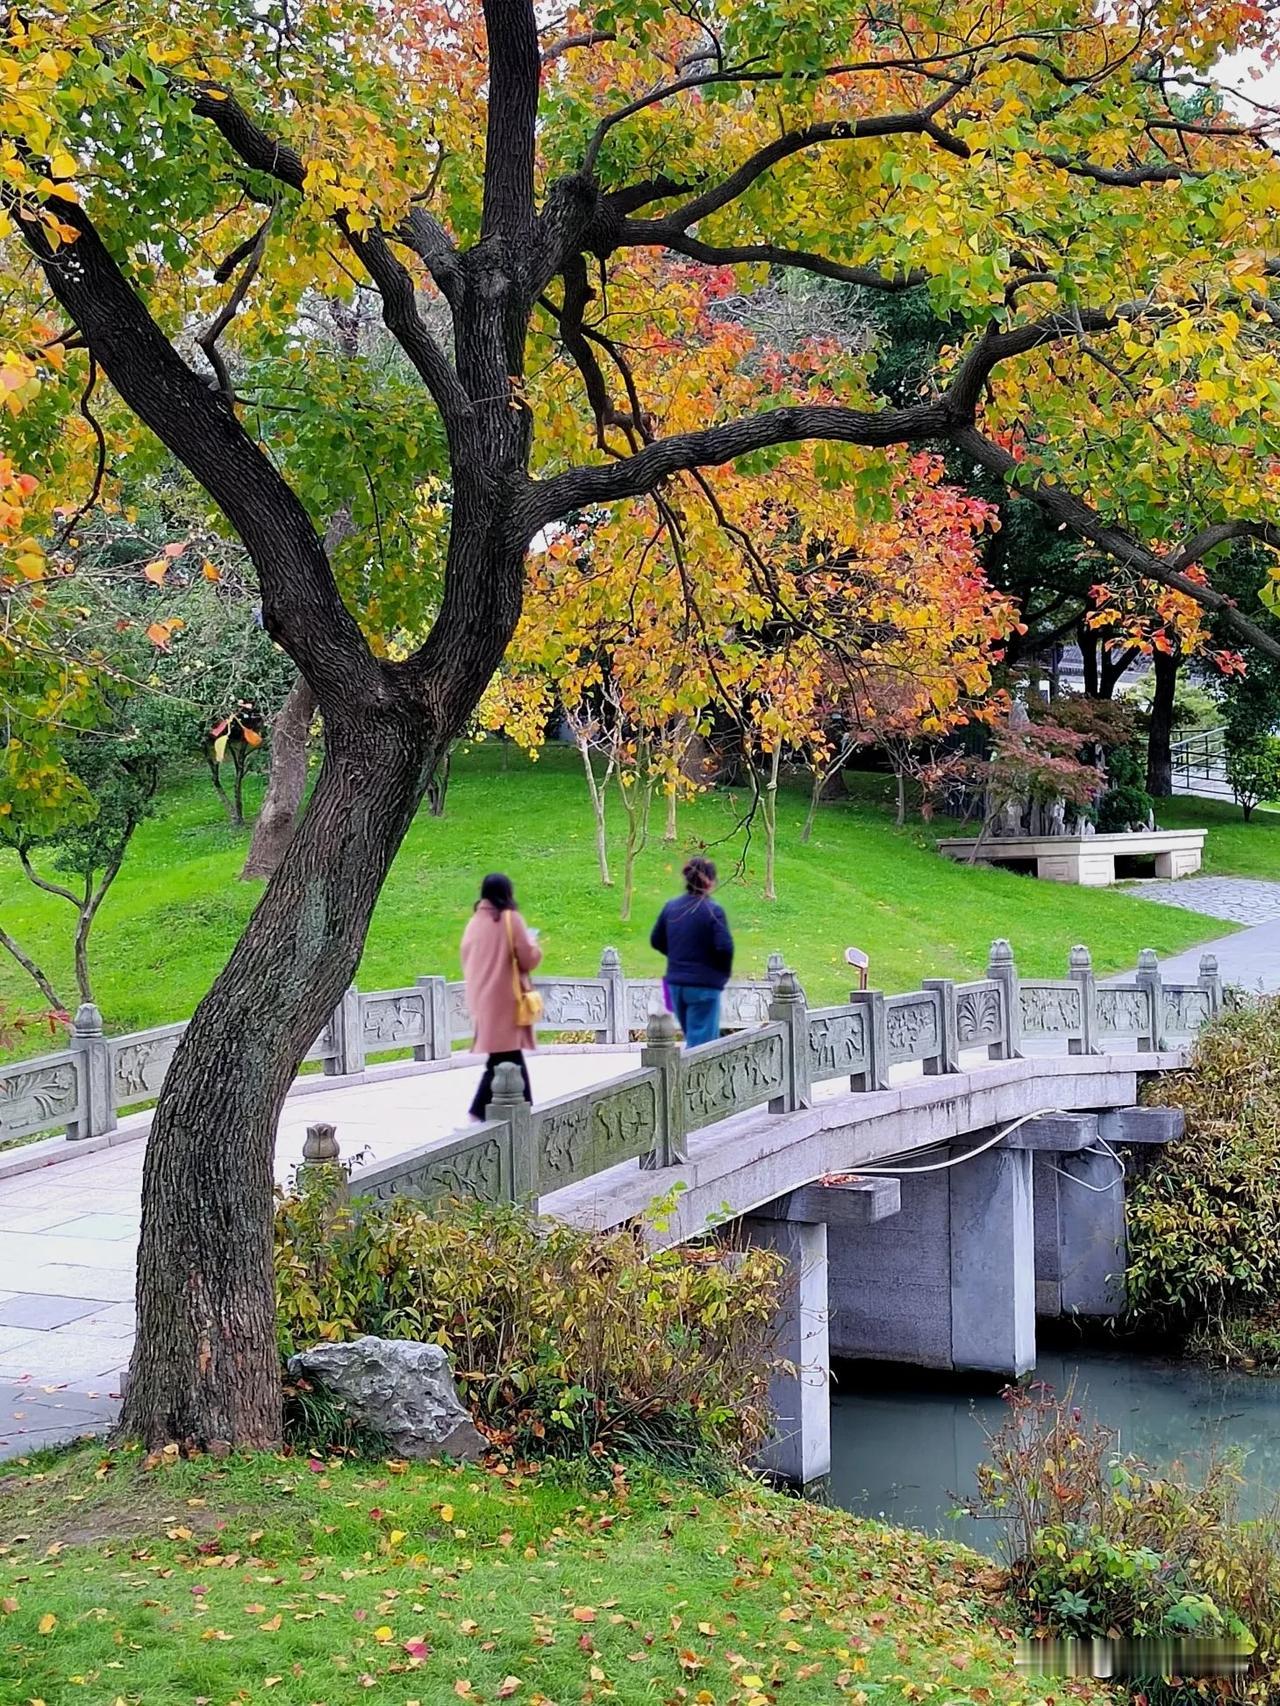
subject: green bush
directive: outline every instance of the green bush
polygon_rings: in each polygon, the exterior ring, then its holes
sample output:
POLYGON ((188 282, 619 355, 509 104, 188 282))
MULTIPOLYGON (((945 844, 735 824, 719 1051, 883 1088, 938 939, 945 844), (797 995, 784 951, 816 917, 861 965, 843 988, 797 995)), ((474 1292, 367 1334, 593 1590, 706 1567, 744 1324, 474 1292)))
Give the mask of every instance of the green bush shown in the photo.
POLYGON ((461 1202, 425 1207, 404 1198, 356 1212, 330 1170, 313 1170, 277 1208, 275 1243, 281 1352, 365 1333, 438 1342, 449 1351, 460 1390, 489 1436, 526 1455, 615 1455, 630 1449, 685 1462, 707 1453, 743 1461, 759 1447, 768 1430, 767 1389, 773 1359, 773 1324, 786 1268, 771 1251, 714 1246, 650 1252, 638 1230, 598 1234, 533 1218, 519 1209, 461 1202))
MULTIPOLYGON (((1135 1457, 1116 1454, 1116 1434, 1085 1416, 1069 1392, 1062 1398, 1043 1386, 1008 1390, 1006 1420, 988 1439, 988 1457, 977 1470, 978 1494, 965 1504, 971 1514, 1002 1524, 1002 1554, 1013 1618, 1027 1631, 1064 1637, 1221 1638, 1239 1640, 1251 1654, 1248 1672, 1230 1684, 1214 1682, 1215 1698, 1258 1705, 1280 1699, 1280 1506, 1248 1521, 1240 1519, 1241 1472, 1238 1459, 1211 1459, 1195 1482, 1177 1465, 1158 1475, 1135 1457)), ((1203 1687, 1197 1683, 1178 1698, 1197 1698, 1203 1687)))
POLYGON ((1243 1626, 1218 1606, 1210 1596, 1198 1590, 1186 1565, 1146 1546, 1111 1537, 1103 1527, 1086 1524, 1055 1524, 1038 1530, 1020 1576, 1018 1599, 1035 1623, 1052 1627, 1059 1635, 1080 1637, 1103 1636, 1116 1629, 1132 1637, 1210 1637, 1241 1633, 1243 1626))
POLYGON ((1136 824, 1145 824, 1154 808, 1154 802, 1144 786, 1145 777, 1142 759, 1135 749, 1122 745, 1109 752, 1107 759, 1108 788, 1098 802, 1096 822, 1099 833, 1121 833, 1136 824))
POLYGON ((1127 1197, 1129 1311, 1134 1320, 1184 1338, 1228 1346, 1239 1332, 1239 1318, 1272 1309, 1280 1292, 1280 1113, 1280 997, 1271 996, 1229 1012, 1201 1035, 1188 1070, 1165 1076, 1147 1092, 1149 1101, 1185 1110, 1186 1136, 1158 1152, 1148 1167, 1130 1181, 1127 1197))
POLYGON ((1226 759, 1226 774, 1246 821, 1250 819, 1254 808, 1262 801, 1280 799, 1280 737, 1257 734, 1237 740, 1230 725, 1227 734, 1226 759))

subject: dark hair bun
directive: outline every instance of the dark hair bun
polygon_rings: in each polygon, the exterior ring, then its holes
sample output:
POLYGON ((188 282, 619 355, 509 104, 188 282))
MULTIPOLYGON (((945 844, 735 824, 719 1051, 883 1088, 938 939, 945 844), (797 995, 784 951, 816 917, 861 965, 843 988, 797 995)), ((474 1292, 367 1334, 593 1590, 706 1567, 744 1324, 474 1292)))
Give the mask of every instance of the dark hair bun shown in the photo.
POLYGON ((717 872, 714 863, 702 856, 694 856, 684 865, 683 874, 687 890, 691 894, 708 894, 716 881, 717 872))

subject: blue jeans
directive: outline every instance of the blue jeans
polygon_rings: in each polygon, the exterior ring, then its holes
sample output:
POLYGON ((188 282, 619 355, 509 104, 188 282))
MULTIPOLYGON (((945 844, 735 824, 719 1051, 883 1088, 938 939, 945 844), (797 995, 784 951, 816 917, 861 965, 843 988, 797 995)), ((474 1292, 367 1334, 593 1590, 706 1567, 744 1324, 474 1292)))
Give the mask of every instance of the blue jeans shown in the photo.
POLYGON ((686 1048, 692 1048, 717 1039, 720 1034, 721 991, 717 989, 673 984, 670 988, 674 1014, 684 1036, 686 1048))

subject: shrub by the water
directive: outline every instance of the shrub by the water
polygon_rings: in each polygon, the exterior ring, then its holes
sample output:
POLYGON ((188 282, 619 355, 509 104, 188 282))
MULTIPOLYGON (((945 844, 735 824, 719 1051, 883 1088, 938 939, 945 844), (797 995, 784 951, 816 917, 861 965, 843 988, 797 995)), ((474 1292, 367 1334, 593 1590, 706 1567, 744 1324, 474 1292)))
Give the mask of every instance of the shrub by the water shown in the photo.
POLYGON ((1280 1351, 1280 1324, 1274 1319, 1280 1285, 1280 997, 1271 996, 1228 1012, 1200 1037, 1189 1069, 1163 1077, 1150 1090, 1148 1100, 1185 1110, 1186 1136, 1160 1151, 1129 1184, 1127 1194, 1129 1308, 1133 1320, 1230 1357, 1233 1350, 1258 1359, 1280 1351))
POLYGON ((965 1504, 971 1514, 999 1522, 1009 1598, 1014 1618, 1031 1635, 1169 1640, 1189 1637, 1236 1642, 1251 1653, 1247 1672, 1234 1679, 1186 1685, 1177 1697, 1260 1703, 1280 1700, 1280 1512, 1275 1505, 1260 1517, 1244 1520, 1240 1516, 1241 1470, 1237 1459, 1211 1459, 1194 1478, 1176 1464, 1158 1475, 1134 1456, 1117 1454, 1115 1433, 1088 1418, 1072 1399, 1041 1386, 1008 1390, 1005 1422, 988 1439, 989 1455, 977 1470, 978 1494, 965 1504))
POLYGON ((673 1462, 746 1460, 768 1432, 767 1390, 773 1355, 773 1322, 784 1282, 784 1263, 771 1251, 707 1246, 652 1252, 637 1230, 600 1234, 537 1219, 518 1209, 462 1202, 427 1207, 404 1198, 355 1213, 332 1170, 316 1169, 277 1207, 276 1240, 279 1333, 284 1355, 321 1340, 342 1340, 364 1333, 437 1342, 449 1352, 461 1394, 491 1438, 529 1456, 640 1452, 673 1462))

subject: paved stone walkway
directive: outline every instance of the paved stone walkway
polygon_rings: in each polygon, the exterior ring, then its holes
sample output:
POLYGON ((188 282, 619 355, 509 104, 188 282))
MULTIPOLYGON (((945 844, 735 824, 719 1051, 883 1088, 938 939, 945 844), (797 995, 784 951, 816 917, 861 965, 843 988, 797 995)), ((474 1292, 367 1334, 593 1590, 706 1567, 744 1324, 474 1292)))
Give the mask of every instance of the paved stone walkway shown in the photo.
POLYGON ((1235 923, 1254 925, 1280 918, 1280 883, 1248 878, 1207 876, 1182 878, 1177 880, 1147 879, 1126 883, 1125 887, 1142 898, 1194 911, 1235 923))
POLYGON ((1268 922, 1261 923, 1232 935, 1206 943, 1162 962, 1161 969, 1170 982, 1193 981, 1197 975, 1199 956, 1207 950, 1216 954, 1224 983, 1252 991, 1280 992, 1280 912, 1268 922))
MULTIPOLYGON (((144 1140, 137 1140, 0 1180, 0 1459, 81 1435, 105 1430, 118 1405, 120 1380, 129 1359, 134 1329, 134 1266, 139 1227, 144 1140)), ((383 1161, 462 1126, 480 1067, 471 1058, 454 1069, 395 1077, 360 1086, 356 1094, 340 1090, 291 1097, 285 1104, 277 1140, 276 1175, 285 1184, 300 1160, 307 1124, 335 1121, 343 1157, 383 1161)), ((598 1050, 576 1054, 543 1054, 530 1061, 535 1098, 540 1102, 580 1090, 635 1068, 634 1052, 598 1050)))

